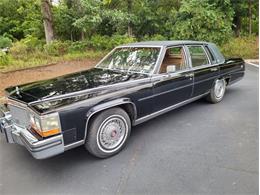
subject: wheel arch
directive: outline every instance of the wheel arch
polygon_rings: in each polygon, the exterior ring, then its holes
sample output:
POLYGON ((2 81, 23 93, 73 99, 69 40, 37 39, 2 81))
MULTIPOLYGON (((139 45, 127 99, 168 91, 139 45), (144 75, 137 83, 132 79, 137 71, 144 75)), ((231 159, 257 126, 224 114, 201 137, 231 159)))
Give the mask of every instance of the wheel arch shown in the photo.
POLYGON ((94 116, 99 113, 103 111, 111 108, 118 107, 122 109, 129 115, 131 122, 131 124, 134 124, 134 122, 136 119, 137 115, 137 111, 136 106, 130 99, 131 98, 119 98, 121 99, 117 99, 102 103, 96 105, 89 110, 86 114, 86 118, 85 131, 84 140, 86 140, 89 125, 94 116))
POLYGON ((224 77, 222 74, 222 76, 215 78, 213 82, 212 83, 211 89, 213 87, 216 81, 216 80, 220 79, 224 79, 226 83, 226 87, 228 85, 231 78, 229 75, 225 75, 224 77))
POLYGON ((224 78, 226 82, 226 86, 229 85, 231 78, 231 76, 228 76, 224 77, 224 78))

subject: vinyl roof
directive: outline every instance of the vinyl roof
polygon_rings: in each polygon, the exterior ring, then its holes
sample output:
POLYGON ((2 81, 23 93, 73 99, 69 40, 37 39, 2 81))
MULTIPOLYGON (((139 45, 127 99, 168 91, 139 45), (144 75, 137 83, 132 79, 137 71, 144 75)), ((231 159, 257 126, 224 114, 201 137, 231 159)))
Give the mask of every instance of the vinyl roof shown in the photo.
POLYGON ((183 40, 177 40, 179 41, 175 40, 177 41, 148 41, 140 42, 125 44, 122 46, 168 46, 184 44, 208 44, 208 42, 199 41, 183 40))

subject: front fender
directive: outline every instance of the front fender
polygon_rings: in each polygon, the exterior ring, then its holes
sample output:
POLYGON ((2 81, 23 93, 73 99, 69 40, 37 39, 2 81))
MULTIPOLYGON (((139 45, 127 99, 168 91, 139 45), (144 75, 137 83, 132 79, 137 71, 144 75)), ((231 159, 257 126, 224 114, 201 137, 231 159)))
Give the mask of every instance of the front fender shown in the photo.
POLYGON ((112 100, 107 102, 101 103, 97 105, 96 105, 89 110, 86 114, 86 118, 85 135, 84 140, 86 140, 86 139, 88 128, 89 121, 92 116, 97 113, 103 110, 111 108, 117 106, 119 106, 127 104, 131 104, 132 108, 133 106, 134 114, 134 120, 136 119, 137 113, 136 107, 134 103, 132 102, 130 98, 120 98, 118 99, 112 100))
POLYGON ((113 100, 103 103, 97 105, 93 107, 87 112, 86 117, 88 118, 95 113, 99 112, 100 111, 113 107, 125 104, 131 104, 133 106, 135 113, 136 116, 136 107, 134 103, 129 99, 131 98, 119 98, 121 99, 117 99, 113 100))

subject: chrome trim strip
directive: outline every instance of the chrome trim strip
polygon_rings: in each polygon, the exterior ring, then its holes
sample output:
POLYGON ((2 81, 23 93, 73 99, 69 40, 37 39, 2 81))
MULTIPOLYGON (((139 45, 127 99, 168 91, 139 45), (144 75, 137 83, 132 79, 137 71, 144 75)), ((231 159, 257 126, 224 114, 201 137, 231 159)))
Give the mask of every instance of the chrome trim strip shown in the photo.
POLYGON ((206 92, 208 93, 205 93, 201 95, 194 97, 184 101, 171 106, 155 112, 153 113, 138 119, 134 122, 134 125, 137 125, 153 118, 160 115, 170 111, 177 108, 194 101, 199 99, 208 94, 210 92, 206 92))
POLYGON ((83 145, 85 143, 85 139, 83 140, 77 141, 75 142, 64 146, 64 150, 66 151, 77 147, 83 145))
POLYGON ((113 49, 100 60, 95 66, 96 69, 97 67, 97 66, 103 62, 108 56, 116 50, 116 48, 113 49))
POLYGON ((173 73, 157 74, 155 74, 151 77, 153 78, 151 79, 159 77, 163 77, 165 75, 177 76, 178 74, 183 73, 194 71, 206 68, 213 68, 220 65, 221 64, 215 64, 213 65, 203 65, 195 67, 189 68, 185 70, 181 70, 173 73))
POLYGON ((35 146, 28 142, 26 138, 25 138, 23 134, 20 134, 21 139, 24 144, 24 145, 27 149, 28 150, 32 152, 38 152, 43 151, 47 149, 49 149, 55 146, 60 145, 62 144, 62 140, 54 140, 53 142, 47 143, 45 144, 47 145, 38 146, 40 147, 35 146))
POLYGON ((157 61, 152 71, 151 70, 151 75, 154 75, 157 71, 158 73, 158 69, 159 70, 165 54, 166 50, 167 49, 163 46, 162 46, 159 54, 158 57, 157 61))
POLYGON ((153 48, 161 48, 165 46, 162 45, 120 45, 122 46, 118 46, 114 48, 126 48, 131 47, 129 48, 138 47, 153 48))

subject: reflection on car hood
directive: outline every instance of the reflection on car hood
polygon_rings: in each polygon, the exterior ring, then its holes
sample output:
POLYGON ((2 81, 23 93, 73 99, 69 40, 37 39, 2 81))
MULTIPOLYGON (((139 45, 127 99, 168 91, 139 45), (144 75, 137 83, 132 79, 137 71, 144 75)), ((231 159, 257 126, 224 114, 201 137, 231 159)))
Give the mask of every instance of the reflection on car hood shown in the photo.
POLYGON ((16 99, 21 101, 27 103, 38 100, 43 100, 47 98, 71 93, 98 87, 110 85, 131 80, 135 80, 148 77, 148 76, 144 74, 134 73, 128 73, 119 71, 107 70, 94 68, 84 71, 70 74, 47 80, 39 81, 31 83, 13 87, 7 88, 6 90, 9 94, 12 99, 16 99))

